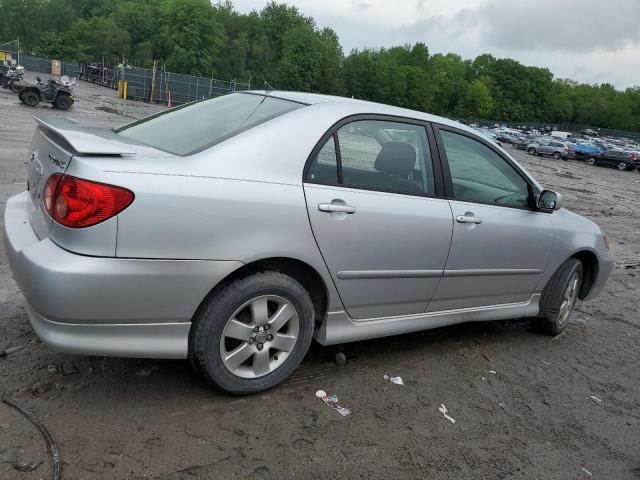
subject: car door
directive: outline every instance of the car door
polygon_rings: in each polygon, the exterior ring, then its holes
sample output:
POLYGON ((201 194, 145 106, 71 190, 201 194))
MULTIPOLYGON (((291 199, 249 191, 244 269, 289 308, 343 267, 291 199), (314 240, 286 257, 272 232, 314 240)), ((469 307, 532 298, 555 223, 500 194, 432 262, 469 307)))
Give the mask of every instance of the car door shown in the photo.
POLYGON ((537 289, 553 243, 554 231, 550 215, 532 209, 532 188, 525 176, 513 162, 488 143, 468 133, 447 127, 436 128, 446 187, 454 219, 451 249, 441 283, 429 307, 429 311, 447 310, 526 302, 537 289))
POLYGON ((450 245, 453 220, 448 200, 436 196, 443 191, 439 164, 434 164, 425 126, 381 117, 362 117, 344 121, 322 139, 312 154, 305 170, 304 189, 311 226, 319 248, 348 314, 357 319, 424 313, 441 279, 450 245))
POLYGON ((543 154, 546 155, 550 155, 552 152, 552 148, 550 144, 550 142, 543 142, 545 143, 541 143, 538 151, 543 154))
POLYGON ((613 166, 617 164, 618 163, 617 158, 616 156, 617 152, 609 150, 610 151, 604 151, 598 159, 598 164, 608 166, 613 166))

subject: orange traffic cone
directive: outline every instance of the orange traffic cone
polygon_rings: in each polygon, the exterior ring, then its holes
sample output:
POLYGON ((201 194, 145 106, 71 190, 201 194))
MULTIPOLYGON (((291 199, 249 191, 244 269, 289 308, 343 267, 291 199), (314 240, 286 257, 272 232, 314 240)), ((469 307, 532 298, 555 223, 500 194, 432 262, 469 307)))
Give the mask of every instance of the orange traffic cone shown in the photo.
POLYGON ((170 90, 168 93, 168 99, 167 106, 168 108, 172 108, 172 104, 170 90))

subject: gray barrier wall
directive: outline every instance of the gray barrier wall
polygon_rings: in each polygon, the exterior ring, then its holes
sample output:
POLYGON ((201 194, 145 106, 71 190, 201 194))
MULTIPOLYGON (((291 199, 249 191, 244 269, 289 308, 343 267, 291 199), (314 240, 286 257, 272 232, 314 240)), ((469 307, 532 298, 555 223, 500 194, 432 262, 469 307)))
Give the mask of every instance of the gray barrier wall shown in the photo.
MULTIPOLYGON (((157 103, 168 103, 169 96, 173 105, 177 105, 196 100, 217 96, 235 91, 250 89, 248 84, 180 74, 165 72, 158 70, 156 74, 155 89, 153 101, 157 103)), ((127 96, 131 98, 149 101, 151 96, 151 92, 153 73, 152 69, 134 68, 126 68, 124 75, 128 89, 127 96)))
MULTIPOLYGON (((25 70, 35 72, 48 74, 52 74, 52 61, 53 60, 37 56, 27 55, 20 55, 20 62, 25 68, 25 70)), ((61 67, 62 75, 67 75, 70 77, 77 77, 80 70, 80 65, 76 62, 61 62, 61 67)))

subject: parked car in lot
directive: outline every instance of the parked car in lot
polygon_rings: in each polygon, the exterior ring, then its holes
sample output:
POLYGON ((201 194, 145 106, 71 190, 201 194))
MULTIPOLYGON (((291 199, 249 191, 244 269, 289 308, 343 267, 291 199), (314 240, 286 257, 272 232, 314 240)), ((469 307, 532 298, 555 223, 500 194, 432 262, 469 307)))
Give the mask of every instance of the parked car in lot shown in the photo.
POLYGON ((594 145, 589 144, 585 143, 576 143, 573 147, 569 146, 569 158, 575 158, 573 159, 583 160, 589 156, 597 156, 601 154, 602 150, 594 145))
POLYGON ((597 165, 615 167, 620 170, 635 169, 640 169, 640 161, 638 153, 612 150, 607 150, 598 155, 590 155, 585 158, 585 163, 589 165, 597 165))
POLYGON ((535 143, 537 139, 533 137, 520 136, 515 139, 512 144, 513 147, 519 150, 527 150, 528 145, 535 143))
POLYGON ((569 148, 566 144, 559 141, 549 140, 545 140, 527 145, 527 152, 531 155, 549 155, 556 159, 567 159, 569 154, 569 148))
POLYGON ((40 115, 27 160, 27 190, 8 199, 4 215, 5 248, 14 276, 25 296, 31 325, 45 344, 62 351, 88 355, 188 358, 210 383, 233 394, 252 393, 273 387, 287 377, 303 359, 313 337, 324 346, 405 333, 462 322, 533 317, 546 332, 556 335, 565 328, 577 299, 591 299, 602 290, 614 263, 605 235, 596 224, 563 208, 560 194, 546 190, 504 150, 459 123, 419 112, 337 97, 276 91, 236 93, 162 112, 116 130, 85 128, 61 117, 40 115))
POLYGON ((502 142, 498 140, 496 135, 484 129, 474 128, 475 132, 484 138, 498 145, 498 146, 502 146, 502 142))

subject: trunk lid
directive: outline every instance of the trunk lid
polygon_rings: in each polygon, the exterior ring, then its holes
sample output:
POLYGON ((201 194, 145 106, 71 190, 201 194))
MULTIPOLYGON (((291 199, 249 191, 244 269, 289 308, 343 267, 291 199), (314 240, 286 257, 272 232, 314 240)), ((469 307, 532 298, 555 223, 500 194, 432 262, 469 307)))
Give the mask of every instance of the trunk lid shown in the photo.
POLYGON ((32 201, 29 211, 29 220, 37 236, 41 239, 48 237, 51 231, 53 221, 44 208, 43 196, 46 183, 49 177, 56 173, 65 174, 74 156, 82 155, 88 157, 113 157, 132 156, 142 151, 148 156, 154 153, 162 153, 123 138, 111 130, 102 128, 82 128, 69 119, 42 114, 34 114, 34 118, 38 124, 32 140, 27 161, 27 185, 32 201))
POLYGON ((55 173, 65 173, 73 154, 61 140, 54 133, 38 125, 35 132, 30 148, 27 164, 27 188, 30 193, 32 204, 29 210, 29 220, 37 236, 42 239, 48 236, 51 229, 52 220, 45 210, 43 199, 44 189, 48 178, 55 173))

